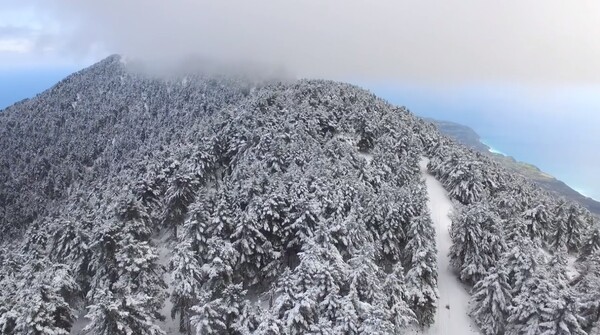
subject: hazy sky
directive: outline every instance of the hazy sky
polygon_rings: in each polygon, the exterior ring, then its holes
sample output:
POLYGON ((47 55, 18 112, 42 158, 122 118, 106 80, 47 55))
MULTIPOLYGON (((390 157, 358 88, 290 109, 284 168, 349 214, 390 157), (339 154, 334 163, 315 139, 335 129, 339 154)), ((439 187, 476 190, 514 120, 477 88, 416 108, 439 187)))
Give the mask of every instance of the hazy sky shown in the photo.
POLYGON ((596 82, 600 80, 600 2, 596 0, 509 0, 497 1, 475 0, 287 0, 225 0, 126 0, 2 0, 0 22, 0 56, 15 62, 30 62, 29 58, 44 57, 52 60, 77 59, 116 52, 138 57, 166 58, 170 59, 192 54, 214 58, 248 59, 283 65, 302 76, 387 78, 452 84, 467 81, 516 81, 550 84, 596 82))
POLYGON ((398 103, 406 104, 419 114, 435 115, 450 120, 495 120, 487 130, 507 140, 517 141, 512 148, 500 148, 510 153, 522 146, 528 150, 546 150, 561 142, 561 153, 569 152, 569 156, 551 155, 544 161, 535 162, 573 184, 562 170, 570 170, 569 175, 583 175, 578 169, 586 169, 589 182, 584 185, 588 193, 600 199, 600 178, 590 171, 600 171, 600 155, 596 145, 600 138, 596 130, 600 125, 600 6, 599 0, 505 0, 501 1, 473 0, 189 0, 0 0, 0 71, 19 69, 82 67, 114 52, 151 61, 175 61, 191 56, 239 61, 253 61, 284 68, 300 77, 331 78, 363 83, 398 103), (590 146, 574 157, 564 140, 569 135, 570 143, 586 143, 590 146), (518 136, 514 130, 528 128, 536 138, 533 144, 518 136))

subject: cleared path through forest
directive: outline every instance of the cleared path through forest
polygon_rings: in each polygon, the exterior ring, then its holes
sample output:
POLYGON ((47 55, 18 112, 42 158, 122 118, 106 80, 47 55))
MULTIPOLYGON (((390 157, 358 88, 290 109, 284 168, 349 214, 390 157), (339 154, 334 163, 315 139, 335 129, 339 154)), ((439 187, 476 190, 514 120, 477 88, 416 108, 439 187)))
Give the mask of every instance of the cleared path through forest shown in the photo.
POLYGON ((453 206, 444 188, 427 170, 428 158, 423 158, 420 162, 420 167, 426 183, 428 195, 428 206, 436 232, 438 275, 438 288, 440 297, 434 323, 429 329, 415 331, 414 334, 443 335, 457 335, 480 334, 475 325, 468 315, 468 307, 469 295, 466 289, 453 272, 450 265, 449 253, 452 242, 449 234, 451 223, 449 216, 453 206))

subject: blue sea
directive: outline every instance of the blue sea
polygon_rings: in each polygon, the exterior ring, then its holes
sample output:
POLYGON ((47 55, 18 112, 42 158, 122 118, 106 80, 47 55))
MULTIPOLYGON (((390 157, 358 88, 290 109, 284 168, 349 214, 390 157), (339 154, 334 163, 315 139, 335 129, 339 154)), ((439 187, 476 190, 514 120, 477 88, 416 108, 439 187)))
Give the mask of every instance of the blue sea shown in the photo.
POLYGON ((444 87, 420 87, 396 85, 362 84, 373 92, 394 104, 406 106, 417 115, 460 123, 471 127, 482 137, 482 141, 495 151, 535 165, 545 172, 554 176, 582 194, 600 201, 600 86, 530 87, 505 85, 448 88, 444 87))
POLYGON ((43 91, 49 88, 68 75, 78 70, 74 68, 54 68, 48 69, 45 68, 41 69, 22 69, 8 70, 6 69, 0 70, 0 110, 1 110, 25 98, 30 98, 43 91))

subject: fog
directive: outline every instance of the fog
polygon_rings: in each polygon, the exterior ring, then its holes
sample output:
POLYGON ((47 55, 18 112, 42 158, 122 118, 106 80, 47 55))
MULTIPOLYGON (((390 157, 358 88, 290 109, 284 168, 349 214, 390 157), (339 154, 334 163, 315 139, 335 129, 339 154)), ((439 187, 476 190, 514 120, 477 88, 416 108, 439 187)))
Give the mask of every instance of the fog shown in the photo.
POLYGON ((302 77, 320 77, 340 79, 391 79, 409 82, 442 83, 502 81, 544 84, 583 83, 597 82, 600 77, 600 2, 589 0, 572 1, 556 0, 533 1, 429 0, 289 0, 227 0, 223 1, 185 0, 48 0, 35 3, 40 16, 57 20, 61 23, 60 37, 62 48, 70 53, 103 52, 124 54, 136 58, 164 62, 170 62, 193 56, 214 59, 262 63, 284 68, 302 77))

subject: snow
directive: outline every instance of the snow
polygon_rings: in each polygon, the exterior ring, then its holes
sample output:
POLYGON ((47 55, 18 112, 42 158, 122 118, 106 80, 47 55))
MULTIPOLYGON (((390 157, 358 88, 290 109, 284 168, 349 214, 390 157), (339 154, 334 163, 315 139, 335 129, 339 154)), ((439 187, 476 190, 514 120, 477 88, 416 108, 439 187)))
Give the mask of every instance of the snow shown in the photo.
POLYGON ((567 255, 567 261, 566 272, 567 276, 570 281, 574 280, 575 278, 579 276, 579 272, 576 268, 576 266, 577 256, 575 255, 571 254, 567 255))
POLYGON ((541 247, 540 246, 539 251, 543 257, 545 261, 545 262, 549 262, 552 257, 551 253, 545 249, 541 247))
MULTIPOLYGON (((577 259, 579 257, 575 254, 567 254, 566 257, 567 263, 565 267, 567 277, 569 281, 575 280, 580 274, 577 268, 577 259)), ((539 250, 543 255, 546 262, 549 262, 552 258, 552 254, 547 250, 543 248, 539 248, 539 250)))
POLYGON ((413 330, 412 334, 441 335, 457 335, 480 334, 477 327, 468 315, 468 309, 469 295, 465 287, 455 275, 450 265, 449 253, 451 244, 450 232, 451 221, 448 214, 453 210, 453 205, 441 183, 427 172, 428 158, 422 158, 420 165, 421 171, 425 179, 429 198, 428 205, 436 232, 436 242, 438 250, 437 258, 438 270, 438 286, 439 296, 437 312, 435 318, 434 323, 430 328, 422 330, 413 330))
MULTIPOLYGON (((258 306, 264 311, 268 311, 270 308, 270 297, 262 293, 258 292, 258 290, 254 289, 249 289, 247 293, 246 297, 251 304, 254 305, 258 306)), ((278 298, 276 297, 279 295, 275 295, 272 297, 273 301, 278 298)))
POLYGON ((84 317, 87 313, 87 310, 84 309, 79 312, 73 325, 70 332, 71 335, 77 335, 81 334, 83 329, 89 324, 90 320, 84 317))
MULTIPOLYGON (((173 319, 171 316, 172 303, 170 299, 172 291, 172 277, 168 271, 164 274, 163 278, 167 286, 165 290, 166 295, 166 299, 162 309, 161 310, 161 314, 166 317, 164 321, 158 323, 161 329, 166 332, 167 335, 180 335, 178 318, 173 319)), ((157 263, 167 269, 168 269, 168 264, 171 256, 172 250, 170 247, 169 235, 170 236, 169 232, 165 230, 161 232, 158 236, 153 239, 154 243, 157 247, 158 255, 159 257, 157 263)))
MULTIPOLYGON (((353 134, 341 133, 337 133, 339 134, 334 135, 333 139, 336 140, 346 143, 351 146, 356 148, 358 144, 360 139, 357 135, 353 134)), ((367 164, 371 163, 373 159, 373 155, 369 153, 365 152, 360 152, 359 150, 358 155, 358 156, 366 160, 367 164)))
POLYGON ((366 160, 367 164, 371 164, 371 163, 373 159, 373 155, 369 153, 358 152, 358 156, 366 160))

